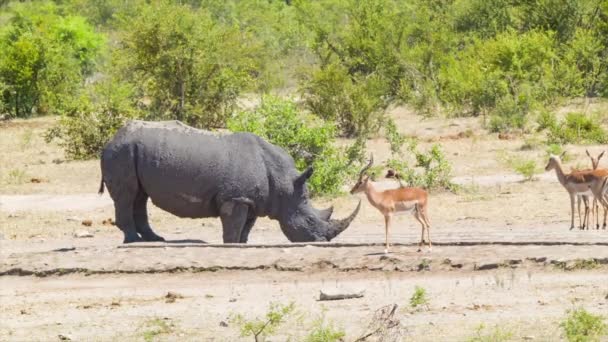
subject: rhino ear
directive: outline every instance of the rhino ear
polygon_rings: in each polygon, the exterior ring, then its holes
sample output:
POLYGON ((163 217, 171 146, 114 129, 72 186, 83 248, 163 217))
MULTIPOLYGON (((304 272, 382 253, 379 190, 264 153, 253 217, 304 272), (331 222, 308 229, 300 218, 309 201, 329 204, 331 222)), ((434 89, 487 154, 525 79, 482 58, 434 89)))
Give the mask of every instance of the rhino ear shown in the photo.
POLYGON ((299 186, 303 185, 306 181, 306 180, 312 176, 314 170, 313 167, 309 167, 295 180, 295 184, 299 186))

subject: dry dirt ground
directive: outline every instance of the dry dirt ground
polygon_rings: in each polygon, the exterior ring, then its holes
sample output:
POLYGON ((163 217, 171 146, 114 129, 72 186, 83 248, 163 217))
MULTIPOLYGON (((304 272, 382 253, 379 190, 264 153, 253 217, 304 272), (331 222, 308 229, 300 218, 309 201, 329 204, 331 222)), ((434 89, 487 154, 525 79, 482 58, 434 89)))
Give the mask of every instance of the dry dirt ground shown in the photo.
MULTIPOLYGON (((559 324, 570 309, 581 307, 608 316, 608 230, 569 231, 569 205, 567 194, 556 181, 554 174, 540 174, 534 182, 523 182, 499 158, 506 153, 536 159, 540 170, 546 161, 545 147, 522 151, 523 140, 539 139, 529 136, 503 140, 482 130, 478 119, 423 119, 400 107, 391 112, 403 133, 420 137, 423 148, 440 142, 454 166, 454 180, 463 186, 458 193, 432 193, 430 199, 431 236, 435 244, 432 251, 416 252, 420 230, 411 217, 397 217, 390 239, 395 243, 389 255, 382 254, 384 237, 382 217, 364 201, 361 212, 349 229, 330 244, 289 245, 275 222, 261 218, 250 235, 251 243, 245 247, 222 246, 219 219, 178 219, 152 206, 151 220, 157 231, 171 242, 164 244, 145 243, 123 246, 121 233, 107 221, 114 215, 109 197, 96 195, 100 177, 98 161, 67 162, 57 145, 44 143, 41 135, 53 122, 46 118, 0 124, 0 341, 59 340, 208 340, 219 341, 254 340, 240 335, 237 314, 249 320, 264 317, 271 303, 295 303, 296 310, 268 341, 300 341, 324 319, 323 323, 345 331, 345 341, 353 341, 366 333, 376 310, 387 305, 398 304, 394 318, 400 322, 397 340, 428 341, 459 341, 479 337, 488 341, 509 340, 555 341, 565 338, 559 324), (334 301, 318 301, 320 291, 365 292, 362 298, 334 301), (428 304, 413 308, 409 303, 416 286, 425 288, 428 304)), ((349 214, 359 197, 347 196, 315 201, 318 208, 334 203, 336 218, 349 214)), ((588 166, 584 148, 597 155, 604 146, 567 146, 573 158, 566 167, 588 166)), ((373 139, 368 143, 378 162, 389 157, 388 146, 382 139, 373 139)))

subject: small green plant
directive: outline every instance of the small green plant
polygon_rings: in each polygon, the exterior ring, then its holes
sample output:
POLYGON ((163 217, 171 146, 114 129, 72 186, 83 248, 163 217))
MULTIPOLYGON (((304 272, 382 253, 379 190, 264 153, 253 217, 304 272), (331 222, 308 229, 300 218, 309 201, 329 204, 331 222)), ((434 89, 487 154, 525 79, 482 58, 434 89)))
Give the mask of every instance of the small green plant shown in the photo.
POLYGON ((413 308, 417 308, 421 306, 427 306, 429 302, 426 291, 423 287, 416 286, 413 294, 410 298, 409 302, 411 307, 413 308))
MULTIPOLYGON (((546 150, 546 154, 547 158, 553 155, 557 156, 561 156, 564 151, 563 147, 561 145, 557 144, 548 144, 546 150)), ((566 153, 561 157, 562 162, 568 162, 572 160, 572 156, 570 154, 566 153)))
POLYGON ((510 155, 504 152, 499 155, 498 159, 505 165, 514 171, 518 174, 524 177, 524 181, 530 181, 534 179, 534 175, 539 172, 537 164, 535 160, 519 156, 510 155))
POLYGON ((321 315, 314 321, 312 326, 308 334, 305 339, 306 342, 333 342, 342 341, 345 336, 345 333, 343 329, 334 327, 333 322, 327 322, 325 318, 325 311, 323 311, 321 315))
POLYGON ((572 143, 592 143, 603 144, 608 142, 608 135, 604 129, 599 125, 600 119, 592 115, 587 115, 580 113, 568 113, 564 121, 559 124, 552 127, 551 128, 548 135, 548 142, 551 143, 563 144, 572 143))
POLYGON ((144 325, 146 330, 143 333, 144 340, 147 342, 153 341, 157 336, 171 333, 173 330, 173 326, 165 320, 159 318, 155 318, 146 322, 144 325))
POLYGON ((30 129, 29 129, 25 131, 21 137, 20 147, 22 151, 23 150, 27 149, 31 144, 31 143, 33 136, 33 131, 30 129))
POLYGON ((398 132, 397 127, 393 119, 387 118, 385 125, 385 135, 390 145, 391 153, 394 157, 401 156, 402 152, 402 147, 408 139, 403 135, 398 132))
POLYGON ((7 184, 15 185, 19 185, 25 183, 27 175, 26 174, 24 170, 20 169, 13 169, 8 172, 8 173, 6 181, 7 184))
POLYGON ((258 318, 251 320, 247 320, 240 314, 233 317, 231 321, 240 326, 240 332, 242 337, 253 336, 256 342, 264 341, 265 338, 275 333, 279 326, 287 320, 295 311, 295 305, 293 302, 287 305, 275 303, 271 303, 267 312, 263 318, 258 318))
POLYGON ((605 318, 603 316, 590 313, 582 308, 569 311, 565 320, 559 324, 562 327, 568 341, 573 342, 600 341, 600 339, 608 334, 608 325, 604 322, 605 318))
POLYGON ((535 150, 540 148, 543 144, 543 143, 539 136, 534 135, 527 137, 524 140, 524 144, 519 148, 523 151, 530 150, 535 150))
POLYGON ((542 131, 548 129, 550 130, 557 126, 558 122, 556 116, 554 112, 546 111, 547 110, 543 111, 542 111, 538 114, 537 121, 538 126, 537 127, 537 131, 542 131))
POLYGON ((495 326, 492 330, 488 332, 483 332, 486 330, 486 326, 482 323, 476 328, 476 332, 474 337, 467 339, 467 342, 499 342, 508 341, 513 338, 513 333, 505 329, 499 328, 501 327, 495 326))

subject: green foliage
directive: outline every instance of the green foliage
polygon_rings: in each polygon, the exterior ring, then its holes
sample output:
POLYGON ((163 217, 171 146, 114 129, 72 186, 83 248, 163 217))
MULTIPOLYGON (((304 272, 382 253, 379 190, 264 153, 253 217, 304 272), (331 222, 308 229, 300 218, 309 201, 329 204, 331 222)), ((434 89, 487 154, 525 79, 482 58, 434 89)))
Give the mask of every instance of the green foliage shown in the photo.
POLYGON ((467 342, 499 342, 510 341, 513 337, 513 333, 505 329, 499 328, 501 327, 496 326, 489 332, 483 332, 486 330, 486 326, 483 324, 481 324, 477 327, 475 336, 468 339, 467 338, 467 342))
POLYGON ((15 185, 19 185, 25 183, 27 176, 25 171, 21 169, 11 169, 8 173, 6 177, 5 182, 7 184, 15 185))
POLYGON ((193 126, 206 128, 223 127, 226 119, 235 109, 237 97, 248 87, 253 64, 252 55, 254 48, 247 45, 248 33, 239 31, 236 27, 223 24, 213 19, 207 11, 194 9, 190 6, 177 4, 167 1, 160 1, 154 5, 142 6, 135 17, 125 16, 121 18, 121 43, 113 55, 119 67, 117 74, 123 77, 123 81, 132 83, 138 92, 149 98, 148 117, 155 119, 177 119, 193 126))
POLYGON ((420 186, 429 189, 439 189, 456 190, 456 185, 451 182, 452 166, 445 157, 444 153, 439 144, 434 144, 429 151, 423 152, 419 150, 415 140, 411 140, 407 150, 414 156, 415 160, 409 163, 402 159, 391 158, 387 161, 386 166, 397 171, 404 182, 409 186, 420 186))
POLYGON ((158 318, 149 320, 145 324, 145 329, 143 335, 144 341, 149 342, 154 341, 156 337, 160 335, 167 334, 171 333, 173 330, 173 326, 162 319, 158 318))
POLYGON ((550 129, 548 136, 548 142, 555 144, 580 143, 586 143, 590 144, 594 143, 601 144, 608 142, 608 136, 606 132, 598 123, 599 120, 594 120, 593 116, 586 115, 581 113, 568 113, 564 121, 550 129))
POLYGON ((397 127, 394 121, 389 118, 385 124, 385 134, 390 146, 391 153, 393 157, 400 156, 402 152, 402 146, 407 142, 407 138, 398 132, 397 127))
POLYGON ((591 314, 583 308, 579 308, 569 312, 565 320, 560 323, 560 327, 563 328, 567 339, 572 342, 595 341, 600 341, 602 337, 606 336, 608 333, 608 325, 604 322, 605 318, 603 316, 591 314))
POLYGON ((523 157, 516 155, 511 155, 504 153, 499 156, 499 160, 505 165, 520 175, 523 176, 525 181, 530 181, 534 179, 534 175, 538 173, 539 169, 535 160, 523 157))
POLYGON ((349 160, 348 156, 358 157, 356 152, 348 152, 333 146, 335 130, 333 125, 311 115, 307 115, 299 111, 295 102, 265 95, 260 106, 253 111, 242 111, 228 120, 227 126, 231 131, 240 132, 250 132, 262 137, 272 143, 282 147, 294 158, 297 168, 302 171, 311 164, 315 171, 307 184, 312 196, 338 194, 341 186, 354 169, 349 166, 354 160, 349 160))
POLYGON ((537 131, 541 131, 546 130, 546 129, 551 130, 558 126, 558 122, 555 113, 550 111, 544 110, 538 114, 537 120, 538 128, 537 126, 537 131))
POLYGON ((275 303, 271 303, 269 308, 264 317, 251 320, 247 320, 241 315, 237 315, 232 318, 232 321, 236 324, 240 326, 241 337, 253 336, 256 342, 265 340, 265 338, 274 334, 281 324, 285 322, 295 311, 295 305, 293 302, 287 305, 275 303))
POLYGON ((561 156, 562 163, 563 162, 567 162, 572 160, 572 156, 571 155, 567 153, 563 155, 562 157, 562 153, 565 151, 564 149, 561 145, 557 144, 548 144, 546 150, 546 155, 548 159, 551 155, 561 156))
POLYGON ((414 292, 410 298, 409 302, 411 307, 413 308, 417 308, 421 306, 427 306, 429 302, 426 291, 423 287, 416 286, 414 292))
POLYGON ((63 113, 70 108, 77 97, 85 77, 92 73, 95 61, 103 43, 103 37, 94 31, 84 18, 75 15, 61 16, 56 5, 50 2, 14 4, 9 6, 10 18, 7 24, 0 28, 0 93, 1 109, 7 113, 9 117, 27 117, 34 115, 63 113))
POLYGON ((309 342, 335 342, 342 341, 345 336, 345 333, 343 329, 334 327, 334 325, 330 322, 326 322, 324 312, 321 316, 314 321, 312 327, 309 328, 309 332, 304 341, 309 342))
POLYGON ((126 121, 137 118, 139 114, 135 109, 131 99, 132 90, 128 85, 122 84, 112 79, 105 79, 89 88, 89 93, 80 98, 79 106, 75 108, 69 113, 61 117, 59 124, 47 131, 44 138, 48 142, 54 139, 59 139, 59 144, 63 147, 67 157, 73 159, 87 159, 97 157, 105 144, 126 121))

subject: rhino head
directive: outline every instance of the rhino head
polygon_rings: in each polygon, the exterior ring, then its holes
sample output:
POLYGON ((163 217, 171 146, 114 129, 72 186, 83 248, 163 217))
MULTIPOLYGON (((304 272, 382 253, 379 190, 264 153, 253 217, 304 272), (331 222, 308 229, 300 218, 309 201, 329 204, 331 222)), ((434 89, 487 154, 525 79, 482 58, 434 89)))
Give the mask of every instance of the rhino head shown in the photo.
POLYGON ((334 207, 322 210, 314 208, 310 203, 306 187, 306 181, 313 173, 313 168, 309 168, 297 177, 293 184, 293 192, 285 199, 287 204, 283 208, 282 213, 278 218, 282 231, 291 242, 301 242, 330 241, 346 229, 354 219, 359 212, 361 200, 350 216, 340 220, 330 219, 334 207))

